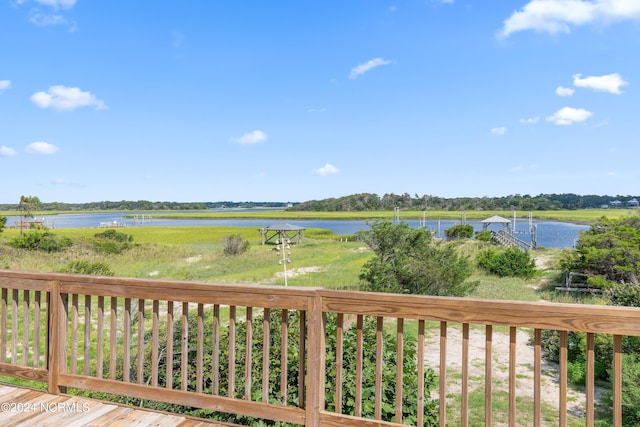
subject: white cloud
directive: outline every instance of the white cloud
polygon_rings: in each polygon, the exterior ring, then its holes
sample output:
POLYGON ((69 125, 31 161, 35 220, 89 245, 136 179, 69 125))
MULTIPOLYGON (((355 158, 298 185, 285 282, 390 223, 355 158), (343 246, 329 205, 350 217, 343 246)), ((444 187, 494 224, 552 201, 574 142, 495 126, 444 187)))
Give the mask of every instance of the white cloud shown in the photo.
POLYGON ((41 91, 33 94, 30 99, 35 104, 41 108, 50 108, 61 111, 71 111, 77 108, 93 106, 99 110, 107 108, 104 102, 88 91, 83 91, 79 88, 68 87, 61 85, 50 86, 48 91, 41 91))
POLYGON ((26 147, 26 151, 31 154, 51 155, 59 150, 59 147, 52 144, 45 142, 39 141, 31 144, 26 147))
POLYGON ((266 141, 268 138, 267 134, 260 130, 256 130, 243 134, 242 136, 232 140, 238 143, 244 145, 250 145, 255 144, 266 141))
POLYGON ((16 155, 16 151, 13 149, 9 147, 4 146, 0 146, 0 156, 5 157, 11 157, 16 155))
POLYGON ((393 62, 391 61, 385 60, 382 58, 378 57, 367 62, 359 65, 353 68, 350 73, 349 78, 351 79, 355 79, 359 76, 377 67, 390 64, 393 62))
POLYGON ((552 116, 547 117, 547 121, 549 121, 557 125, 571 125, 577 122, 582 122, 586 120, 592 116, 592 112, 584 109, 577 109, 569 107, 565 107, 555 112, 552 116))
POLYGON ((622 92, 620 88, 629 84, 628 82, 624 81, 618 73, 607 74, 609 75, 597 76, 590 76, 583 78, 581 74, 577 74, 573 76, 574 80, 574 85, 577 87, 581 87, 590 88, 594 90, 608 92, 614 94, 621 94, 622 92))
POLYGON ((56 9, 60 8, 63 9, 70 9, 75 5, 76 1, 77 0, 35 0, 35 2, 44 5, 49 6, 56 9))
POLYGON ((0 94, 2 94, 2 92, 11 87, 11 81, 9 80, 0 80, 0 94))
POLYGON ((499 136, 505 135, 507 131, 507 128, 505 127, 497 127, 491 129, 491 133, 494 135, 499 136))
POLYGON ((535 117, 527 118, 520 119, 520 123, 526 125, 539 123, 538 122, 540 118, 539 116, 538 116, 535 117))
POLYGON ((61 15, 54 15, 44 14, 40 12, 36 9, 33 9, 30 13, 29 21, 35 25, 41 27, 51 26, 56 25, 65 25, 69 22, 61 15))
POLYGON ((562 86, 560 86, 555 90, 556 95, 566 97, 574 95, 575 89, 571 88, 566 88, 562 86))
POLYGON ((634 0, 532 0, 521 9, 516 11, 504 21, 504 25, 498 36, 504 38, 518 31, 531 30, 553 34, 560 33, 569 33, 572 26, 578 26, 593 23, 602 23, 607 24, 613 22, 627 20, 640 20, 640 2, 634 0))
POLYGON ((331 164, 327 163, 322 167, 314 170, 314 173, 318 175, 324 176, 325 175, 335 174, 339 173, 339 169, 338 169, 334 166, 331 164))

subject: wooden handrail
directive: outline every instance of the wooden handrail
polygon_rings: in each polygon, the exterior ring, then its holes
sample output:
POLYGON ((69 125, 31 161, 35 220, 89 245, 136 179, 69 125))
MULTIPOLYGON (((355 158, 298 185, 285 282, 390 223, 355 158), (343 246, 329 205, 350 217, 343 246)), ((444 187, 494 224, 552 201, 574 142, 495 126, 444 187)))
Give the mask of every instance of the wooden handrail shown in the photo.
MULTIPOLYGON (((593 334, 614 335, 614 425, 621 424, 621 336, 640 336, 640 310, 635 308, 485 300, 325 290, 321 288, 306 288, 248 285, 233 285, 0 270, 0 333, 0 374, 47 383, 50 394, 64 392, 65 387, 100 391, 139 398, 306 425, 402 425, 403 408, 400 396, 393 402, 384 402, 382 378, 383 331, 385 322, 396 322, 396 356, 403 361, 406 321, 418 321, 418 383, 422 390, 425 370, 424 356, 425 320, 440 323, 440 425, 446 425, 447 327, 460 324, 463 330, 462 425, 468 423, 469 325, 486 326, 485 421, 491 424, 491 357, 496 325, 510 327, 509 424, 515 423, 516 357, 516 328, 532 328, 535 352, 534 425, 540 424, 541 330, 560 330, 560 368, 559 423, 565 425, 567 416, 567 331, 587 332, 588 366, 586 416, 587 425, 594 424, 593 334), (363 417, 363 353, 371 351, 376 355, 376 393, 372 400, 375 410, 370 420, 363 417), (241 327, 270 339, 269 330, 281 330, 283 350, 293 344, 301 362, 293 368, 285 351, 274 361, 270 345, 255 347, 250 334, 238 335, 241 327), (337 314, 335 390, 326 390, 326 315, 337 314), (355 413, 343 414, 344 378, 346 369, 355 369, 355 413), (354 366, 343 365, 346 323, 353 323, 358 333, 354 366), (363 318, 377 318, 377 336, 374 350, 362 346, 363 318), (287 340, 295 326, 288 317, 298 312, 302 341, 295 345, 287 340), (229 329, 228 361, 219 358, 223 351, 220 330, 229 329), (291 398, 287 375, 297 375, 296 398, 291 398), (325 405, 325 393, 334 393, 339 400, 331 411, 325 405), (387 403, 392 409, 394 420, 382 421, 382 407, 387 403), (193 388, 186 370, 197 366, 196 384, 193 388), (280 384, 270 384, 270 371, 280 371, 280 384), (258 398, 249 392, 254 385, 263 388, 258 398), (254 321, 253 313, 262 310, 263 322, 254 321), (257 362, 250 362, 256 351, 261 351, 257 362), (229 307, 228 314, 221 316, 221 307, 229 307), (237 342, 242 342, 244 351, 236 351, 237 342), (161 373, 167 376, 165 384, 159 383, 161 373), (219 376, 227 365, 228 378, 219 376), (195 319, 195 328, 188 327, 189 319, 195 319), (190 336, 195 337, 196 347, 190 346, 190 336), (164 329, 167 338, 159 339, 164 329)), ((402 368, 394 367, 398 381, 392 386, 397 397, 402 395, 402 368)), ((422 425, 424 402, 431 397, 418 395, 417 425, 422 425)))

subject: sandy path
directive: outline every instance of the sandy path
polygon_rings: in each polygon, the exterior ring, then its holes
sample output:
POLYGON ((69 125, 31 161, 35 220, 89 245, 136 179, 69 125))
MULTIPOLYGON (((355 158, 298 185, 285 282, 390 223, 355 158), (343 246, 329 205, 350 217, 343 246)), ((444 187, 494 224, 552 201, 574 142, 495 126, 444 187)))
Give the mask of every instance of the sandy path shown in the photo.
MULTIPOLYGON (((529 345, 530 332, 518 329, 516 337, 516 395, 533 398, 534 383, 533 379, 534 351, 533 346, 529 345)), ((509 385, 509 333, 493 331, 492 346, 492 365, 493 391, 508 391, 509 385)), ((469 341, 469 390, 484 389, 485 355, 485 329, 471 329, 469 341)), ((462 329, 449 327, 447 331, 447 341, 448 393, 459 394, 461 389, 461 383, 459 379, 453 377, 452 373, 461 374, 462 360, 462 329)), ((543 402, 558 408, 559 404, 558 365, 543 360, 542 371, 541 397, 543 402)), ((437 372, 439 368, 439 330, 430 330, 426 337, 425 362, 437 372)), ((583 392, 569 388, 567 400, 568 412, 573 415, 584 416, 585 396, 583 392)), ((596 389, 596 400, 605 391, 596 389)), ((433 397, 438 399, 438 390, 435 390, 433 397)))

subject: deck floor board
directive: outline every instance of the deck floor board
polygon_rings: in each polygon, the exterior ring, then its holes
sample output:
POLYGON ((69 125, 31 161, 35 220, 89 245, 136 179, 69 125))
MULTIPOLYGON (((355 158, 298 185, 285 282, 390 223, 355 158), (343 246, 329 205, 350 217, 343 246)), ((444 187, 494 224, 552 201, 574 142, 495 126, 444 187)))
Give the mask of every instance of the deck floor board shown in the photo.
POLYGON ((0 384, 0 423, 3 427, 38 426, 54 426, 77 427, 86 426, 107 427, 130 426, 160 426, 171 425, 183 427, 228 427, 234 425, 206 421, 169 413, 139 409, 91 399, 67 395, 53 395, 43 391, 3 384, 0 384))

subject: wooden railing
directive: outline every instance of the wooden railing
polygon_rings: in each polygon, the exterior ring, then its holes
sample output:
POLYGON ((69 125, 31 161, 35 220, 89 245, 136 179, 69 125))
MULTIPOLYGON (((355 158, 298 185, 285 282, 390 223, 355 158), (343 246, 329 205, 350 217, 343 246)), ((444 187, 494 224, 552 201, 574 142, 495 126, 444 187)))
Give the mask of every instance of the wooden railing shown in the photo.
POLYGON ((493 241, 501 245, 509 247, 517 247, 523 250, 528 250, 532 249, 532 244, 524 241, 503 230, 495 231, 491 230, 490 233, 492 240, 493 241))
POLYGON ((461 328, 460 425, 469 425, 470 326, 484 328, 484 424, 494 425, 493 395, 494 391, 493 342, 495 326, 506 326, 509 334, 508 394, 508 425, 517 424, 516 328, 532 329, 534 353, 533 425, 543 425, 541 386, 543 372, 541 333, 544 329, 560 331, 560 352, 557 425, 567 425, 567 359, 568 355, 567 332, 578 331, 587 333, 585 425, 593 427, 595 410, 594 361, 594 334, 613 334, 613 419, 616 426, 622 425, 622 336, 640 336, 640 309, 563 304, 496 301, 338 291, 308 288, 216 284, 9 271, 0 269, 0 375, 48 383, 49 393, 62 393, 69 387, 310 426, 374 425, 398 425, 413 419, 415 425, 429 424, 424 418, 425 405, 439 396, 438 424, 447 425, 448 384, 447 335, 453 326, 461 328), (383 351, 394 351, 396 360, 404 361, 407 345, 415 345, 417 373, 416 413, 406 415, 403 364, 395 366, 395 383, 391 386, 384 383, 383 351), (439 351, 438 390, 429 396, 425 391, 426 362, 425 351, 439 351), (363 338, 365 318, 376 320, 375 345, 368 349, 363 338), (362 386, 367 368, 376 371, 373 392, 362 386), (346 337, 348 328, 355 329, 355 354, 345 348, 346 337), (383 337, 391 327, 397 340, 394 348, 386 348, 383 337), (427 332, 435 327, 436 344, 426 343, 427 332), (335 353, 327 354, 327 339, 335 340, 335 353), (327 317, 335 318, 335 330, 330 337, 327 317), (355 389, 354 402, 345 402, 347 390, 355 389), (374 354, 375 366, 367 366, 366 355, 374 354), (383 421, 383 411, 395 413, 392 420, 383 421), (334 370, 326 371, 327 358, 334 360, 334 370), (373 414, 368 416, 365 406, 372 406, 373 414), (261 340, 254 340, 261 328, 261 340), (412 333, 405 331, 411 321, 412 333))

